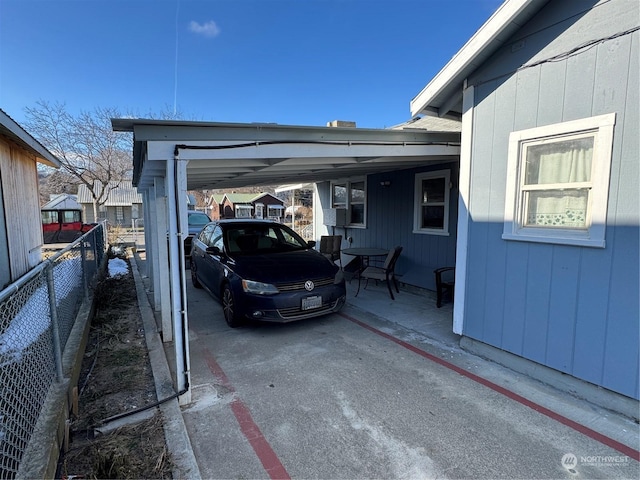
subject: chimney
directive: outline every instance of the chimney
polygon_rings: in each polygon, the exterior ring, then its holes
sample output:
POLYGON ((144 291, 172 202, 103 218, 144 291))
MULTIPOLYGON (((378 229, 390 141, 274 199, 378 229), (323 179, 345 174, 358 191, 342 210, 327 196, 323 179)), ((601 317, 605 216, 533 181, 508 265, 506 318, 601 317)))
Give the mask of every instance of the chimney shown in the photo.
POLYGON ((356 126, 356 122, 352 121, 334 120, 333 121, 327 122, 327 127, 351 127, 355 128, 356 126))

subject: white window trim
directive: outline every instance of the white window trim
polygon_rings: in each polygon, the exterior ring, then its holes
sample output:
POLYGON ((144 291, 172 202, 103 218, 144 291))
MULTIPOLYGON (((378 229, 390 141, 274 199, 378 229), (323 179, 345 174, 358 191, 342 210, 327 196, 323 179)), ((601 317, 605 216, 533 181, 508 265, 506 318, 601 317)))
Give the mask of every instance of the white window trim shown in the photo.
POLYGON ((504 227, 502 239, 511 240, 581 246, 604 248, 610 171, 612 157, 613 137, 615 122, 615 113, 603 115, 518 131, 510 133, 509 142, 504 227), (587 210, 587 225, 585 229, 565 229, 554 227, 523 227, 520 186, 523 173, 520 167, 520 159, 523 142, 573 135, 577 136, 589 132, 595 133, 594 150, 592 164, 591 181, 592 185, 587 210))
POLYGON ((260 203, 256 203, 255 206, 255 214, 256 218, 261 219, 265 218, 264 217, 264 204, 260 203))
POLYGON ((450 181, 451 170, 444 170, 432 171, 419 173, 415 175, 414 193, 414 220, 413 233, 422 234, 446 236, 450 236, 449 229, 450 195, 451 187, 451 179, 450 181), (432 178, 444 178, 445 185, 444 202, 444 220, 442 229, 426 228, 421 228, 422 210, 422 180, 432 178))
POLYGON ((253 214, 253 207, 252 205, 242 204, 236 204, 238 205, 234 205, 235 214, 236 218, 251 218, 253 214), (241 211, 245 212, 249 211, 248 212, 247 216, 238 215, 241 211))
POLYGON ((284 209, 284 207, 280 205, 267 204, 266 208, 266 212, 267 218, 280 218, 283 216, 282 213, 284 209))
POLYGON ((367 224, 367 206, 368 202, 367 179, 366 177, 353 177, 355 178, 343 179, 330 182, 330 189, 331 204, 332 208, 345 208, 347 218, 345 227, 354 228, 366 228, 367 224), (364 204, 364 223, 351 223, 351 184, 362 182, 364 183, 364 192, 365 196, 363 204, 364 204), (334 200, 334 185, 344 185, 346 188, 346 204, 339 203, 342 206, 336 207, 334 200))

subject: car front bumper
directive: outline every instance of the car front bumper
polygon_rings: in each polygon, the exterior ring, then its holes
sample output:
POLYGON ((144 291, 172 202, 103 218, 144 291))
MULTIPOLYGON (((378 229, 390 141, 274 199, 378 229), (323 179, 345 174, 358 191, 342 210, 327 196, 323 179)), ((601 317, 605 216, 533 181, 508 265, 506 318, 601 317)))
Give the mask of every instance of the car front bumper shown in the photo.
POLYGON ((280 293, 276 295, 259 295, 242 292, 238 298, 239 309, 238 314, 245 318, 258 321, 284 323, 316 317, 336 312, 340 310, 346 302, 346 291, 343 285, 334 285, 303 294, 299 292, 293 293, 280 293), (320 306, 308 309, 303 309, 303 299, 318 296, 322 298, 320 306))

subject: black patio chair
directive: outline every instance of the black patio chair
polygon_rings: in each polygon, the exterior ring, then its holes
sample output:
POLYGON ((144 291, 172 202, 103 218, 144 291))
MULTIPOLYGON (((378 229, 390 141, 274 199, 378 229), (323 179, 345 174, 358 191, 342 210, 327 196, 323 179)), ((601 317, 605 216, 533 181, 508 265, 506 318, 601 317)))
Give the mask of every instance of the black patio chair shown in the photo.
POLYGON ((367 287, 369 279, 373 279, 376 281, 386 281, 389 292, 392 300, 395 300, 391 285, 392 280, 393 282, 397 293, 399 293, 399 288, 395 273, 395 266, 403 248, 402 246, 397 246, 392 249, 389 252, 382 267, 372 266, 367 266, 359 275, 358 290, 356 293, 356 297, 359 292, 361 279, 366 279, 365 288, 367 287))
POLYGON ((455 267, 442 267, 434 270, 435 278, 437 299, 436 303, 437 309, 441 307, 443 297, 446 293, 450 296, 452 303, 454 298, 455 278, 455 267), (442 275, 449 271, 453 272, 450 274, 442 275))

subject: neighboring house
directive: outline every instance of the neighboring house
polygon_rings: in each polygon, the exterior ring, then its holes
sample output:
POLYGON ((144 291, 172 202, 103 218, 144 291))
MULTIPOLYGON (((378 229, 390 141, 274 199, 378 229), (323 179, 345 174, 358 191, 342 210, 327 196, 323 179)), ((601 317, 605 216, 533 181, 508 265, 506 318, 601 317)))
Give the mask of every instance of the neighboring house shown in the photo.
MULTIPOLYGON (((107 188, 108 192, 107 197, 105 202, 97 208, 97 219, 94 213, 94 200, 92 195, 87 186, 83 184, 79 185, 78 192, 78 202, 82 206, 84 223, 94 223, 101 220, 107 220, 110 225, 131 226, 133 221, 143 218, 142 205, 142 197, 132 185, 131 181, 123 180, 124 181, 110 182, 107 188)), ((99 196, 102 190, 100 184, 96 181, 96 191, 99 196)))
POLYGON ((224 194, 214 194, 208 199, 207 208, 207 213, 212 220, 218 220, 222 218, 222 214, 223 210, 222 206, 222 202, 224 198, 224 194))
POLYGON ((225 193, 219 205, 219 218, 247 218, 270 219, 278 221, 282 221, 284 214, 284 201, 268 193, 225 193))
POLYGON ((638 400, 639 396, 639 303, 640 147, 639 114, 640 4, 635 0, 586 0, 578 2, 507 1, 411 103, 412 113, 462 117, 462 151, 460 164, 456 294, 453 330, 463 335, 463 344, 484 354, 501 355, 507 352, 638 400))
POLYGON ((42 261, 42 252, 43 236, 39 201, 37 163, 53 167, 60 168, 60 161, 30 135, 3 111, 0 109, 0 289, 19 278, 42 261))

